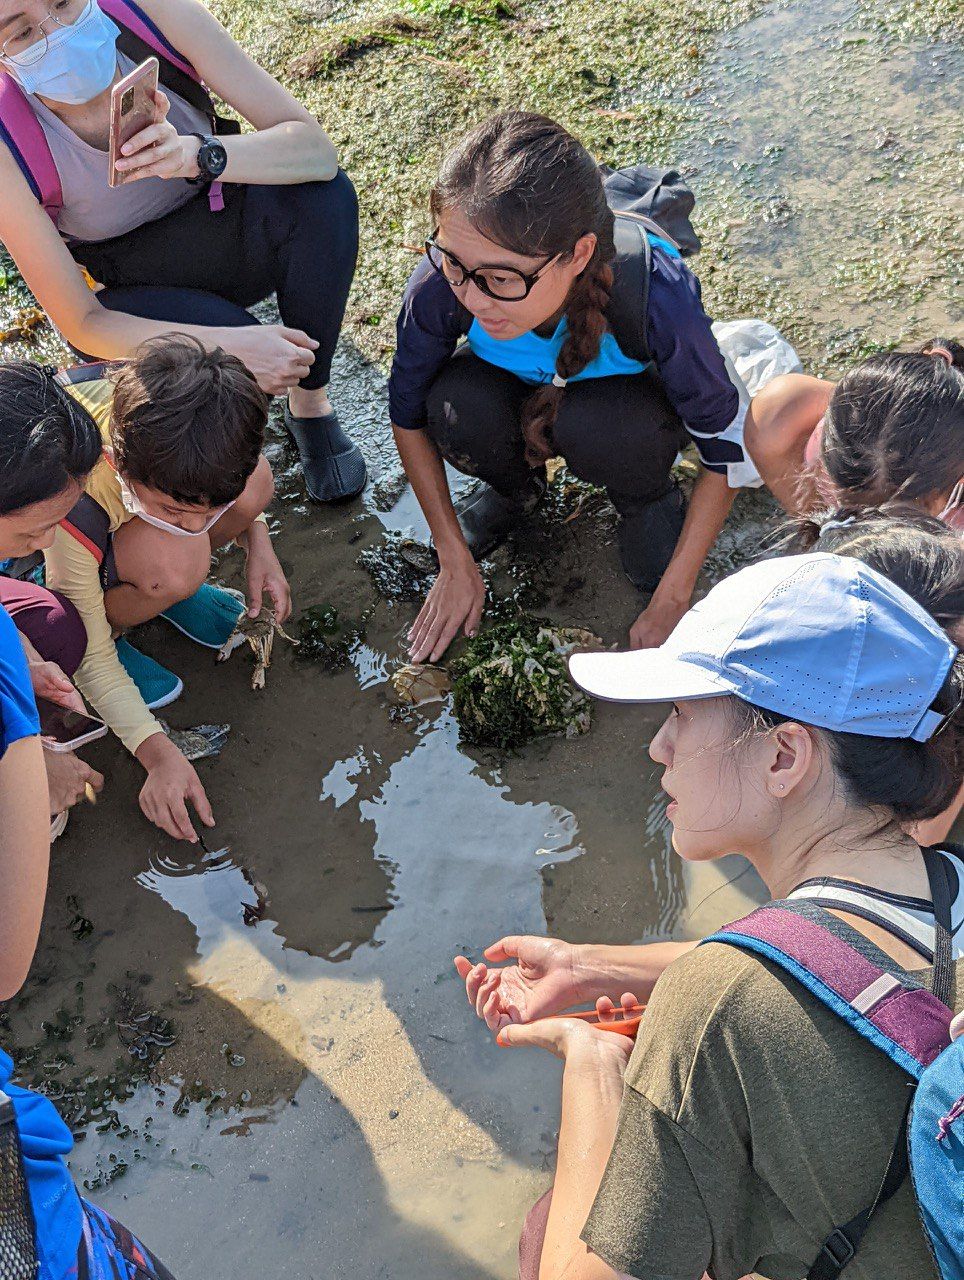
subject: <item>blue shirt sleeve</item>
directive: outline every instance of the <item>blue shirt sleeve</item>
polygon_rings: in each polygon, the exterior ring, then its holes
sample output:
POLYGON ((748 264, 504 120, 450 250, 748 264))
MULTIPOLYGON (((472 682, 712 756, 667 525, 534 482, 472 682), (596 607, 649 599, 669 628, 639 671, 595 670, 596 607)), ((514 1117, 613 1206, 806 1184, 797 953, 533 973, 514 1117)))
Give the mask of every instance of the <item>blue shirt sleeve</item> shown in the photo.
POLYGON ((8 613, 0 606, 0 757, 4 754, 11 743, 23 738, 37 735, 40 729, 39 720, 25 655, 17 630, 8 613))
POLYGON ((394 424, 405 429, 422 429, 426 422, 426 403, 429 389, 437 373, 452 355, 460 338, 469 330, 469 317, 442 276, 434 270, 428 260, 423 260, 409 278, 397 323, 397 345, 388 384, 390 416, 394 424))
POLYGON ((707 469, 727 475, 733 488, 752 480, 748 473, 755 473, 742 444, 744 411, 738 389, 731 379, 702 303, 699 281, 681 259, 653 243, 647 326, 647 338, 656 368, 669 399, 686 426, 707 469))

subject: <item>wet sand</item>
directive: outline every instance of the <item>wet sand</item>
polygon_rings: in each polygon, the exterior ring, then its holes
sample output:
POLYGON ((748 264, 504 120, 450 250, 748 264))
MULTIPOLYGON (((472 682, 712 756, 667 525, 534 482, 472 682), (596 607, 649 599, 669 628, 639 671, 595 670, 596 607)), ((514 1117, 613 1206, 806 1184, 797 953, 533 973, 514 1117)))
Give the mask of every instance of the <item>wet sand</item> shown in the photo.
MULTIPOLYGON (((169 710, 173 725, 229 721, 233 732, 221 757, 198 766, 219 819, 209 858, 160 836, 133 807, 139 768, 112 744, 98 744, 89 757, 111 776, 99 805, 75 814, 55 853, 39 958, 23 995, 8 1005, 0 1034, 29 1082, 44 1082, 82 1137, 71 1166, 91 1195, 141 1233, 183 1280, 254 1275, 509 1280, 522 1214, 550 1182, 557 1125, 557 1063, 534 1052, 498 1050, 467 1007, 450 961, 512 931, 616 942, 703 934, 759 899, 763 888, 740 860, 693 870, 673 858, 648 745, 659 711, 600 705, 588 738, 540 743, 506 760, 462 750, 449 708, 436 704, 401 718, 393 716, 385 682, 417 606, 381 600, 356 558, 388 529, 414 524, 410 494, 390 512, 377 511, 371 494, 341 510, 307 509, 280 436, 269 450, 279 479, 277 546, 301 607, 333 603, 347 622, 375 610, 345 670, 322 673, 281 645, 263 694, 252 693, 246 652, 222 666, 161 623, 143 629, 136 642, 183 675, 187 694, 169 710)), ((721 38, 713 59, 675 93, 708 248, 697 265, 718 318, 757 313, 784 322, 808 366, 835 370, 875 343, 912 342, 959 327, 960 209, 940 206, 941 237, 923 244, 908 201, 948 191, 961 117, 961 46, 916 35, 897 43, 859 7, 835 0, 778 7, 721 38)), ((528 606, 620 642, 640 605, 618 571, 611 518, 605 511, 563 523, 538 520, 496 558, 495 585, 508 591, 513 558, 523 563, 528 606)), ((333 398, 363 441, 376 480, 395 468, 384 410, 383 375, 350 325, 333 380, 333 398)), ((765 499, 741 496, 715 574, 759 549, 769 511, 765 499)), ((239 582, 239 554, 218 566, 224 582, 239 582)))

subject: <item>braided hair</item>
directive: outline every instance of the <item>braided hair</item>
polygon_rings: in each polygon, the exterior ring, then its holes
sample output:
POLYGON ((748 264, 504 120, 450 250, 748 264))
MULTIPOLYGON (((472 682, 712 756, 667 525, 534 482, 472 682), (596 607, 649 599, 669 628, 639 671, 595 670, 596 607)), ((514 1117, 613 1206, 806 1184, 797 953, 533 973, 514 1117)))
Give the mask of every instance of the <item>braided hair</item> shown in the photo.
POLYGON ((565 383, 596 359, 606 327, 606 313, 613 284, 614 222, 597 165, 583 145, 559 124, 537 113, 510 110, 492 116, 471 130, 446 158, 429 200, 434 221, 456 207, 483 236, 513 252, 531 257, 570 257, 577 240, 589 233, 596 235, 596 247, 584 270, 574 282, 565 303, 567 333, 556 363, 558 382, 539 387, 523 404, 521 421, 528 463, 537 468, 556 453, 551 433, 565 392, 565 383))

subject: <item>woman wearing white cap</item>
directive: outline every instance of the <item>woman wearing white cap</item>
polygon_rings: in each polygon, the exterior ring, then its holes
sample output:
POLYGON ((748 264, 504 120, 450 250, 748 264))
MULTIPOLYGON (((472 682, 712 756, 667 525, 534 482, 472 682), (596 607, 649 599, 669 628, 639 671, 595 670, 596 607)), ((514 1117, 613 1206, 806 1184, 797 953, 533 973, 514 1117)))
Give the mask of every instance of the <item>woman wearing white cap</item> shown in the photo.
MULTIPOLYGON (((602 1280, 629 1275, 645 1280, 736 1280, 752 1271, 770 1277, 837 1276, 848 1262, 847 1280, 932 1280, 936 1273, 907 1180, 872 1215, 854 1256, 824 1256, 825 1241, 873 1202, 894 1154, 902 1150, 909 1076, 771 959, 719 942, 638 947, 577 947, 545 939, 507 938, 488 950, 487 959, 518 961, 501 971, 456 961, 472 1002, 503 1044, 546 1047, 565 1061, 556 1185, 530 1215, 520 1251, 520 1274, 528 1280, 602 1280), (550 1016, 578 1003, 628 992, 650 1001, 635 1044, 578 1020, 550 1016)), ((685 859, 702 862, 740 851, 752 862, 781 906, 770 913, 820 927, 820 936, 882 971, 884 984, 929 987, 932 963, 945 1003, 954 1007, 953 978, 964 952, 954 937, 964 920, 964 865, 955 853, 922 855, 901 825, 939 812, 959 787, 964 658, 932 615, 961 617, 964 555, 959 539, 937 539, 915 593, 928 609, 856 558, 817 553, 762 562, 726 579, 688 613, 661 648, 620 654, 581 654, 571 658, 572 677, 591 694, 621 702, 673 702, 673 710, 649 748, 662 766, 675 850, 685 859)))

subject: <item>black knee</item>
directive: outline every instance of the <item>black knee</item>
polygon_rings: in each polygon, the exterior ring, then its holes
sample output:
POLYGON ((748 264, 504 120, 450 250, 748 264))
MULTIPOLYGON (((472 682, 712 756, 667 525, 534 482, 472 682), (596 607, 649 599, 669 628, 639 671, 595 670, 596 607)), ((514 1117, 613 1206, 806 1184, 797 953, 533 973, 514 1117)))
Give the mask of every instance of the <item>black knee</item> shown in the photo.
POLYGON ((515 493, 530 477, 530 470, 525 461, 521 422, 521 406, 530 390, 514 376, 483 361, 464 346, 437 375, 427 395, 427 432, 445 459, 458 471, 481 478, 504 494, 515 493))
POLYGON ((670 472, 680 447, 687 440, 684 427, 657 379, 641 375, 621 375, 577 382, 566 389, 553 430, 555 446, 574 474, 587 482, 643 500, 653 500, 669 492, 670 472))
POLYGON ((323 238, 320 243, 343 240, 358 247, 359 207, 357 194, 352 181, 344 171, 340 169, 331 181, 319 181, 275 188, 293 226, 303 235, 306 227, 314 227, 323 238))

